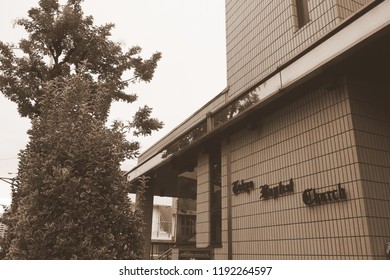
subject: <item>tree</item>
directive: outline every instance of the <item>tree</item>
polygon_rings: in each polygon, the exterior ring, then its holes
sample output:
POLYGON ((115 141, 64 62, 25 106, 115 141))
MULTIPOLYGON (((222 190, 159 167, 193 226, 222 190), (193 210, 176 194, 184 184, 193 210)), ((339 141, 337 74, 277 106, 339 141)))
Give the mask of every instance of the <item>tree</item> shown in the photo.
POLYGON ((4 95, 17 104, 19 112, 23 117, 27 116, 33 118, 40 114, 41 108, 39 98, 42 94, 42 84, 57 77, 65 77, 79 71, 81 64, 86 68, 86 74, 104 85, 110 93, 109 98, 104 105, 109 106, 111 100, 121 100, 127 102, 134 102, 138 97, 134 94, 126 94, 124 90, 128 87, 131 82, 144 81, 149 82, 153 77, 154 71, 162 55, 158 52, 152 55, 150 59, 143 60, 140 56, 141 48, 137 46, 131 48, 124 53, 120 44, 109 40, 114 23, 101 26, 94 26, 92 16, 84 17, 81 7, 82 0, 68 0, 67 4, 62 6, 55 0, 41 0, 38 7, 28 10, 28 18, 16 20, 16 24, 23 27, 29 34, 29 38, 21 40, 18 46, 0 42, 0 89, 4 95), (21 57, 15 56, 14 49, 20 49, 25 55, 21 57), (129 75, 129 70, 132 74, 131 78, 123 79, 125 73, 129 75))
POLYGON ((133 144, 125 140, 125 126, 116 122, 111 128, 107 128, 104 121, 95 115, 101 110, 101 100, 106 98, 107 91, 95 90, 95 85, 87 80, 81 73, 69 78, 58 78, 48 83, 43 89, 44 94, 40 100, 43 109, 38 117, 32 121, 32 127, 29 132, 30 140, 26 148, 20 155, 17 196, 17 208, 12 217, 14 222, 12 228, 13 238, 9 246, 8 257, 15 259, 129 259, 140 258, 142 251, 142 239, 139 230, 143 226, 139 217, 131 210, 126 179, 120 169, 120 162, 134 150, 133 144), (94 99, 90 99, 93 92, 94 99))
POLYGON ((2 246, 7 258, 16 259, 139 259, 142 255, 142 222, 137 211, 131 211, 128 196, 129 186, 120 169, 120 164, 124 159, 137 157, 140 144, 136 141, 127 141, 125 136, 131 130, 135 136, 148 135, 162 127, 162 122, 150 117, 152 109, 147 106, 140 108, 129 123, 114 122, 110 128, 106 126, 111 103, 117 99, 132 103, 136 100, 136 95, 124 92, 131 82, 150 81, 161 55, 156 52, 148 61, 139 57, 140 47, 132 47, 124 54, 120 45, 108 39, 113 25, 93 26, 93 17, 84 17, 81 8, 81 0, 68 0, 66 5, 60 6, 57 0, 41 0, 38 7, 29 10, 29 19, 18 20, 17 24, 22 26, 30 33, 29 38, 20 41, 19 47, 25 54, 22 58, 13 54, 13 45, 0 43, 0 88, 4 95, 17 104, 20 115, 31 118, 32 126, 28 133, 31 138, 25 150, 20 153, 19 169, 11 207, 3 217, 8 226, 7 236, 2 246), (123 76, 132 76, 124 81, 123 76))

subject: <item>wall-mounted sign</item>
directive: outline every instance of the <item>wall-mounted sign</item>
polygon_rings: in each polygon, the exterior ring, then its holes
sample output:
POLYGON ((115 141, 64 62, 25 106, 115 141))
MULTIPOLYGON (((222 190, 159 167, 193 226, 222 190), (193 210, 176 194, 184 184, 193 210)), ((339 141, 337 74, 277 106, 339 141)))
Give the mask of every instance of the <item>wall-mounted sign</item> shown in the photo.
POLYGON ((292 179, 291 178, 288 184, 282 184, 282 182, 280 182, 277 186, 273 187, 269 187, 268 185, 264 185, 260 186, 260 192, 261 194, 260 199, 264 199, 265 200, 271 198, 276 198, 293 192, 294 184, 292 179))
POLYGON ((242 180, 240 181, 238 180, 232 183, 233 188, 232 186, 233 193, 237 195, 238 194, 245 192, 249 193, 250 191, 254 189, 254 185, 253 181, 245 182, 242 180))
POLYGON ((346 199, 346 193, 344 188, 342 188, 340 183, 339 183, 336 189, 330 191, 324 192, 318 192, 313 188, 307 189, 303 192, 302 197, 305 204, 305 205, 309 205, 325 203, 337 201, 346 199))

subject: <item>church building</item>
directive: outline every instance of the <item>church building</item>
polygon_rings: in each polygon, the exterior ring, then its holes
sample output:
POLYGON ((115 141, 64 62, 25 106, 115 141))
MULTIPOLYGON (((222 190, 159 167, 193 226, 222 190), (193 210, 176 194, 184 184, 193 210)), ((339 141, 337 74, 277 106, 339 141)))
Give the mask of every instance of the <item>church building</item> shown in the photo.
POLYGON ((227 87, 140 156, 137 166, 129 172, 129 180, 136 182, 142 175, 149 178, 144 204, 146 222, 150 221, 153 195, 175 197, 193 201, 195 210, 192 218, 192 235, 184 245, 176 245, 171 249, 172 259, 276 259, 318 259, 327 260, 388 259, 390 236, 390 0, 379 1, 367 0, 282 0, 225 0, 226 30, 227 87))

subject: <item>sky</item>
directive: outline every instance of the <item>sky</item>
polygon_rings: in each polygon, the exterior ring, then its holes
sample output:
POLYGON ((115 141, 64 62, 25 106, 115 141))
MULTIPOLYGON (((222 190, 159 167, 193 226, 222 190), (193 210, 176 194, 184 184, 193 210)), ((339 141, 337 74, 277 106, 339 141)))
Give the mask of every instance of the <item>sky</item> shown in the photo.
MULTIPOLYGON (((146 104, 153 108, 153 116, 164 122, 164 128, 151 136, 139 139, 141 146, 141 153, 167 134, 208 101, 223 90, 226 86, 225 8, 225 0, 114 0, 106 1, 84 0, 83 5, 84 15, 93 15, 95 24, 115 23, 111 40, 121 43, 124 49, 137 45, 143 49, 142 56, 147 58, 156 51, 162 52, 162 58, 158 65, 153 80, 149 83, 144 83, 133 85, 129 88, 129 92, 136 93, 139 97, 138 102, 131 104, 116 103, 111 107, 110 121, 117 119, 123 121, 130 120, 136 109, 146 104)), ((27 130, 30 126, 29 120, 19 117, 16 106, 0 93, 0 177, 14 177, 17 170, 18 161, 17 156, 20 150, 24 148, 28 142, 27 130)), ((32 7, 37 6, 38 0, 16 0, 10 1, 0 0, 1 5, 0 14, 0 42, 17 43, 22 38, 26 38, 27 34, 21 27, 12 25, 15 19, 27 17, 27 11, 32 7)), ((0 180, 0 204, 10 204, 10 186, 0 180)), ((129 170, 136 165, 136 161, 127 161, 121 166, 125 170, 129 170)))

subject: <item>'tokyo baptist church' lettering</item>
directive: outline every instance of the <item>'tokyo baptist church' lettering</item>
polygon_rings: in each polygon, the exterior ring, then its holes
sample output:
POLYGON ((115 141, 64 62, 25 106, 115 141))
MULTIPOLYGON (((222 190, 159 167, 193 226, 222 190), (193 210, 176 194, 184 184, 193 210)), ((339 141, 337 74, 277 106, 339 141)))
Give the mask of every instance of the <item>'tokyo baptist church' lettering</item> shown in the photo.
POLYGON ((304 204, 307 205, 320 204, 324 203, 337 201, 341 200, 345 200, 347 198, 345 189, 341 187, 341 184, 339 183, 336 189, 329 191, 323 192, 319 192, 317 191, 313 188, 307 189, 303 192, 302 196, 304 204))
POLYGON ((238 180, 232 183, 233 187, 232 189, 234 194, 239 194, 245 192, 249 193, 250 191, 254 189, 254 185, 253 181, 245 182, 242 180, 240 181, 238 180))
POLYGON ((268 185, 264 185, 260 186, 260 194, 261 192, 260 200, 263 199, 265 200, 270 198, 274 198, 274 199, 280 196, 288 194, 293 192, 294 186, 293 180, 291 178, 288 184, 283 184, 281 181, 277 186, 273 187, 269 187, 268 185))

